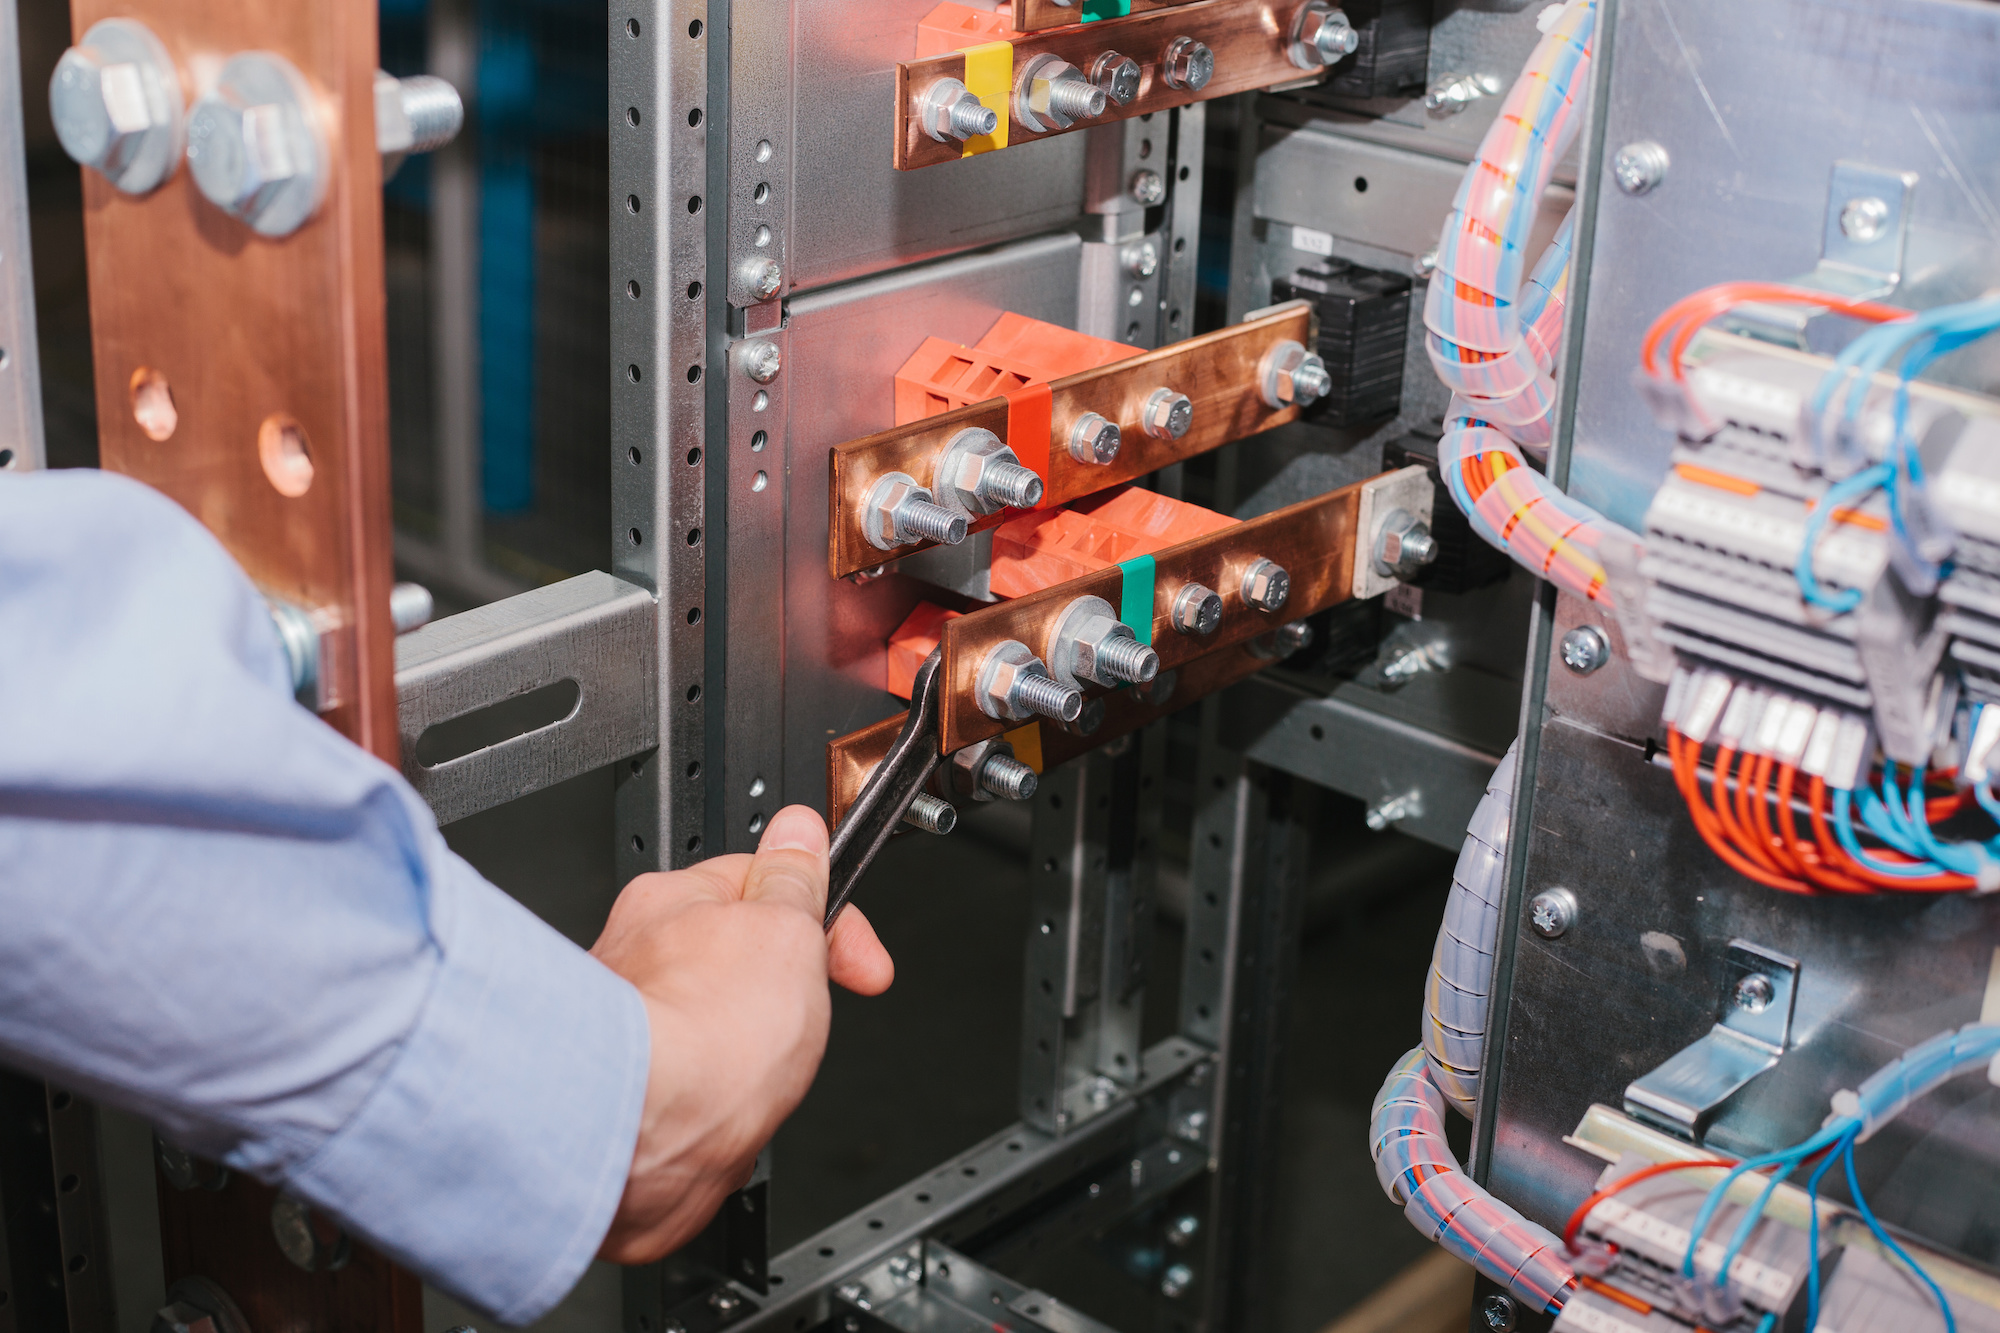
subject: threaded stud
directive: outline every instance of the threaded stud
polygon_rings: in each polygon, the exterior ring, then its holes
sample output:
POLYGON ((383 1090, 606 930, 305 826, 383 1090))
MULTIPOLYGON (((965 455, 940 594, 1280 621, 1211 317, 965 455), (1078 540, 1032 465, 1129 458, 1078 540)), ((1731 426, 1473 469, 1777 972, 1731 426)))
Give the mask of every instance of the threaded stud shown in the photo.
POLYGON ((977 781, 980 788, 992 795, 1009 800, 1026 800, 1032 798, 1038 786, 1038 774, 1026 764, 1009 756, 995 752, 989 756, 979 770, 977 781))
POLYGON ((926 540, 949 545, 959 544, 967 536, 968 522, 966 515, 945 508, 928 500, 912 498, 897 507, 894 516, 896 535, 905 541, 926 540))
POLYGON ((1331 376, 1322 365, 1307 361, 1293 371, 1294 402, 1303 405, 1314 402, 1330 393, 1332 388, 1331 376))
POLYGON ((987 501, 1000 506, 1018 508, 1032 508, 1041 502, 1044 492, 1044 484, 1040 476, 1028 468, 1003 462, 988 464, 980 478, 979 495, 987 501))
POLYGON ((932 834, 948 834, 955 828, 957 817, 956 809, 951 803, 930 794, 919 793, 903 816, 905 822, 932 834))
POLYGON ((1155 650, 1149 645, 1139 643, 1136 639, 1120 637, 1108 639, 1096 647, 1096 660, 1099 674, 1119 682, 1131 684, 1142 684, 1154 679, 1160 668, 1160 660, 1155 650))
POLYGON ((457 89, 444 79, 428 75, 411 75, 398 80, 400 101, 410 126, 412 141, 409 151, 413 153, 430 152, 452 141, 462 127, 464 116, 463 104, 457 89))
POLYGON ((1048 100, 1051 111, 1071 120, 1095 118, 1102 115, 1106 107, 1107 97, 1104 89, 1079 78, 1054 81, 1049 89, 1048 100))
POLYGON ((993 134, 998 128, 998 115, 994 110, 974 100, 961 100, 951 108, 950 117, 951 131, 956 138, 964 139, 993 134))
POLYGON ((1014 700, 1039 715, 1063 722, 1075 721, 1082 709, 1083 699, 1081 691, 1046 676, 1032 676, 1023 674, 1016 677, 1014 685, 1014 700))

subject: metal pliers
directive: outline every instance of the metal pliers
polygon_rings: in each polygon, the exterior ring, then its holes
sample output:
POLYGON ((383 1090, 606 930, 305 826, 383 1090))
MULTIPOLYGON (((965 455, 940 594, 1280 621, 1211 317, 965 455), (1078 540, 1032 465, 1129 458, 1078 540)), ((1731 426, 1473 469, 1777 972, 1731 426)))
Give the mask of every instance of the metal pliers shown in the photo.
POLYGON ((830 850, 830 878, 824 927, 830 930, 862 875, 893 832, 941 762, 940 713, 941 650, 934 650, 915 672, 910 708, 900 733, 833 834, 830 850))

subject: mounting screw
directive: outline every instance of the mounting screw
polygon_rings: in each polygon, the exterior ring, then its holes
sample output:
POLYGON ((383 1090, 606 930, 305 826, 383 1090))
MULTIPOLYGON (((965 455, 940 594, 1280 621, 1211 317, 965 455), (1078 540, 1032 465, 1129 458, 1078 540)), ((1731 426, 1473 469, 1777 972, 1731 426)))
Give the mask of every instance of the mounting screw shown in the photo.
POLYGON ((1483 1302, 1480 1310, 1482 1321, 1490 1333, 1510 1333, 1515 1328, 1517 1315, 1514 1302, 1506 1295, 1494 1294, 1488 1296, 1483 1302))
MULTIPOLYGON (((778 294, 783 284, 783 273, 780 264, 774 259, 753 256, 742 264, 740 274, 744 286, 759 302, 771 299, 778 294)), ((772 344, 763 344, 772 348, 774 354, 779 350, 772 344)), ((776 368, 770 373, 775 376, 776 368)), ((758 380, 767 383, 768 379, 758 380)), ((779 356, 774 362, 782 360, 779 356)))
POLYGON ((935 141, 962 140, 994 133, 998 127, 998 115, 975 95, 958 79, 944 78, 931 83, 918 100, 916 115, 922 127, 935 141))
POLYGON ((1160 63, 1162 77, 1170 88, 1199 92, 1209 83, 1214 71, 1214 52, 1205 44, 1184 35, 1173 39, 1167 44, 1160 63))
POLYGON ((184 107, 179 77, 169 52, 149 28, 134 20, 115 17, 92 24, 79 44, 63 53, 50 80, 49 103, 54 128, 64 150, 79 164, 97 170, 122 192, 139 195, 156 188, 171 175, 181 155, 184 107))
POLYGON ((1122 106, 1130 104, 1137 96, 1142 79, 1142 71, 1137 61, 1113 51, 1108 51, 1099 55, 1092 63, 1089 81, 1103 89, 1110 100, 1122 106))
POLYGON ((888 473, 876 481, 862 510, 864 535, 877 549, 890 550, 922 540, 954 545, 963 541, 969 526, 966 514, 935 504, 931 492, 903 473, 888 473))
POLYGON ((1184 1246, 1198 1234, 1201 1226, 1200 1220, 1195 1214, 1187 1213, 1173 1220, 1167 1227, 1167 1240, 1178 1246, 1184 1246))
POLYGON ((1128 275, 1136 279, 1150 278, 1158 271, 1160 256, 1159 244, 1156 237, 1148 236, 1128 246, 1120 254, 1121 263, 1128 275))
POLYGON ((774 342, 759 340, 743 346, 739 353, 739 363, 747 376, 756 383, 767 384, 776 378, 782 367, 782 352, 774 342))
POLYGON ((1295 621, 1281 626, 1267 634, 1251 639, 1247 648, 1254 656, 1271 661, 1283 660, 1310 645, 1313 639, 1313 630, 1306 621, 1295 621))
POLYGON ((1620 190, 1631 196, 1641 196, 1656 188, 1665 178, 1670 162, 1667 150, 1655 141, 1642 140, 1619 148, 1613 159, 1613 176, 1620 190))
POLYGON ((1108 465, 1117 458, 1122 440, 1120 426, 1093 412, 1079 417, 1069 435, 1069 453, 1079 462, 1098 465, 1108 465))
POLYGON ((1288 49, 1289 58, 1296 67, 1308 70, 1318 70, 1332 65, 1358 49, 1359 36, 1344 13, 1321 0, 1309 0, 1298 11, 1292 22, 1292 41, 1288 49))
POLYGON ((1289 574, 1284 568, 1269 560, 1261 557, 1252 562, 1243 572, 1240 585, 1240 592, 1244 602, 1257 610, 1268 612, 1276 612, 1282 609, 1289 595, 1289 574))
POLYGON ((1760 973, 1752 973, 1741 978, 1736 984, 1732 997, 1734 1007, 1753 1014, 1760 1013, 1767 1009, 1775 997, 1775 990, 1769 978, 1760 973))
POLYGON ((1187 1291, 1194 1281, 1194 1272, 1187 1264, 1175 1264, 1166 1269, 1163 1275, 1160 1286, 1161 1293, 1169 1299, 1178 1299, 1187 1291))
POLYGON ((1045 52, 1031 58, 1024 67, 1016 89, 1015 114, 1030 131, 1045 132, 1069 128, 1079 120, 1096 118, 1104 113, 1108 99, 1106 90, 1089 81, 1082 71, 1051 53, 1045 52))
POLYGON ((1864 196, 1847 201, 1839 216, 1839 224, 1842 232, 1848 239, 1864 244, 1875 241, 1883 235, 1891 213, 1889 204, 1877 196, 1864 196))
POLYGON ((982 711, 999 720, 1023 721, 1034 714, 1062 722, 1074 721, 1082 711, 1083 697, 1080 690, 1052 678, 1043 662, 1019 641, 1007 640, 990 648, 977 671, 975 694, 982 711))
POLYGON ((1556 887, 1539 892, 1530 902, 1530 922, 1535 932, 1545 938, 1554 939, 1566 933, 1575 922, 1578 908, 1574 895, 1566 888, 1556 887))
POLYGON ((1401 794, 1383 798, 1369 805, 1364 812, 1364 821, 1371 831, 1380 832, 1405 819, 1423 816, 1424 804, 1420 789, 1413 788, 1401 794))
POLYGON ((1187 434, 1192 422, 1192 402, 1187 396, 1167 388, 1160 388, 1151 393, 1144 404, 1141 415, 1141 424, 1147 434, 1162 439, 1179 439, 1187 434))
POLYGON ((1171 607, 1171 620, 1176 630, 1184 634, 1202 636, 1210 635, 1219 625, 1223 609, 1221 599, 1214 591, 1200 584, 1191 582, 1183 586, 1176 594, 1171 607))
POLYGON ((1375 561, 1377 573, 1403 580, 1412 579, 1437 558, 1436 540, 1427 526, 1406 509, 1396 508, 1385 518, 1376 540, 1375 561))
POLYGON ((1413 276, 1421 280, 1428 280, 1436 270, 1438 259, 1437 249, 1433 247, 1412 260, 1411 269, 1413 276))
POLYGON ((1587 675, 1606 665, 1610 659, 1611 651, 1607 638, 1598 627, 1585 625, 1574 628, 1565 634, 1560 644, 1561 660, 1570 671, 1579 675, 1587 675))
POLYGON ((1166 184, 1160 173, 1149 169, 1141 169, 1133 174, 1128 184, 1128 190, 1132 198, 1142 205, 1150 207, 1162 203, 1166 196, 1166 184))
POLYGON ((197 101, 189 118, 186 154, 196 186, 211 203, 264 236, 288 236, 310 218, 323 200, 329 175, 315 96, 300 72, 280 55, 260 51, 236 54, 223 65, 213 90, 197 101))

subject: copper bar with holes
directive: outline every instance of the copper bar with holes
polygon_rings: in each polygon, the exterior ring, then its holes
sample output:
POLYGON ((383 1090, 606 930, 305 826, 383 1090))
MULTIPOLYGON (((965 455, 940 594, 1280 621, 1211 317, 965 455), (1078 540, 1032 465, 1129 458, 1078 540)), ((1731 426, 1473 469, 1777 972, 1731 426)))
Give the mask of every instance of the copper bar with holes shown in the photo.
MULTIPOLYGON (((1314 345, 1311 307, 1301 301, 1287 303, 1249 321, 1052 382, 1050 469, 1042 506, 1051 508, 1296 419, 1298 408, 1271 408, 1261 396, 1262 364, 1268 353, 1283 341, 1314 345), (1119 424, 1122 444, 1110 465, 1079 462, 1068 453, 1068 437, 1077 420, 1091 411, 1119 424), (1144 433, 1139 420, 1148 396, 1161 387, 1187 395, 1193 403, 1192 425, 1181 439, 1161 439, 1144 433)), ((836 578, 929 548, 933 543, 917 542, 885 552, 865 536, 862 514, 873 486, 885 474, 901 472, 931 487, 936 463, 950 440, 966 428, 982 428, 1007 440, 1008 406, 1004 399, 992 399, 895 427, 832 448, 830 465, 829 570, 836 578)), ((1022 512, 1009 510, 974 522, 971 531, 993 527, 1022 512)))
MULTIPOLYGON (((1017 31, 1024 33, 1077 24, 1081 21, 1081 5, 1075 0, 1015 0, 1012 20, 1017 31)), ((1130 13, 1147 13, 1179 7, 1190 0, 1129 0, 1130 13)))
MULTIPOLYGON (((1034 56, 1050 52, 1088 74, 1097 56, 1112 50, 1141 64, 1140 90, 1130 104, 1109 103, 1104 114, 1093 120, 1078 120, 1067 130, 1036 131, 1020 120, 1013 96, 1009 97, 1008 147, 1196 102, 1304 79, 1315 73, 1295 66, 1288 55, 1293 18, 1304 0, 1200 0, 1191 3, 1037 32, 1022 32, 1011 38, 1017 93, 1022 72, 1034 56), (1214 54, 1213 76, 1201 90, 1170 87, 1161 72, 1167 46, 1182 36, 1207 45, 1214 54)), ((956 51, 899 64, 895 81, 896 111, 895 168, 907 171, 962 159, 966 146, 956 139, 934 140, 913 112, 926 90, 941 77, 964 79, 964 56, 956 51)))
MULTIPOLYGON (((1151 639, 1164 672, 1229 645, 1248 640, 1350 597, 1361 482, 1165 549, 1154 555, 1155 577, 1151 639), (1224 608, 1219 626, 1207 636, 1185 635, 1171 626, 1174 597, 1188 584, 1199 584, 1219 594, 1224 608), (1243 572, 1260 557, 1284 567, 1290 578, 1289 598, 1277 612, 1263 612, 1243 600, 1240 585, 1243 572)), ((976 700, 977 675, 988 651, 1006 640, 1017 640, 1046 661, 1054 627, 1063 610, 1077 597, 1097 596, 1120 608, 1124 574, 1115 566, 1032 594, 975 611, 945 623, 942 641, 941 743, 944 754, 1019 725, 990 718, 976 700)), ((1092 687, 1086 694, 1104 694, 1102 687, 1092 687)))
MULTIPOLYGON (((1104 696, 1106 713, 1100 725, 1087 735, 1063 725, 1043 720, 1033 724, 1039 727, 1043 771, 1118 738, 1271 664, 1271 660, 1257 655, 1246 641, 1205 654, 1179 667, 1173 689, 1164 698, 1127 689, 1113 690, 1104 696)), ((828 817, 836 826, 897 735, 906 714, 898 715, 828 743, 828 817)))

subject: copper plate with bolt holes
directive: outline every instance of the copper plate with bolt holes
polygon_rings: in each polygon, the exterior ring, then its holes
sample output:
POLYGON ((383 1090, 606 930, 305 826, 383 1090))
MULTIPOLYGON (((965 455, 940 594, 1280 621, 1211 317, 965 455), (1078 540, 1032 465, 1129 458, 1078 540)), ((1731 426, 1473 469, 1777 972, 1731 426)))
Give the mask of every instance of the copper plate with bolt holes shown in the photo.
MULTIPOLYGON (((1025 33, 1078 24, 1082 19, 1082 7, 1073 0, 1067 4, 1052 0, 1014 0, 1013 22, 1017 31, 1025 33)), ((1149 13, 1164 9, 1178 8, 1189 0, 1129 0, 1130 11, 1134 13, 1149 13)))
MULTIPOLYGON (((1055 507, 1295 419, 1297 408, 1271 409, 1261 398, 1259 364, 1279 341, 1314 342, 1311 307, 1300 301, 1287 303, 1252 320, 1052 382, 1050 468, 1042 508, 1055 507), (1091 411, 1117 423, 1122 434, 1119 454, 1109 466, 1081 463, 1068 454, 1068 438, 1074 422, 1091 411), (1164 386, 1187 395, 1194 403, 1191 429, 1179 440, 1154 438, 1141 428, 1140 415, 1148 395, 1164 386)), ((935 466, 950 440, 966 428, 981 427, 1007 439, 1007 401, 996 398, 896 427, 834 447, 831 454, 829 569, 836 578, 932 547, 921 541, 886 553, 870 543, 863 530, 862 509, 877 479, 899 471, 933 487, 935 466)), ((1024 511, 1004 510, 971 523, 971 532, 993 528, 1024 511)))
MULTIPOLYGON (((1301 70, 1289 60, 1291 20, 1302 1, 1274 3, 1270 0, 1202 0, 1191 3, 1037 32, 1022 32, 1011 38, 1016 75, 1037 54, 1052 53, 1087 73, 1095 58, 1110 50, 1139 61, 1142 71, 1139 93, 1129 105, 1110 103, 1102 117, 1075 122, 1071 130, 1035 131, 1015 116, 1009 97, 1009 147, 1217 97, 1313 78, 1318 71, 1301 70), (1201 91, 1167 86, 1160 67, 1167 44, 1183 35, 1205 44, 1214 52, 1214 74, 1201 91)), ((896 81, 894 167, 905 171, 961 160, 965 145, 956 139, 933 140, 911 113, 913 104, 938 78, 965 78, 965 58, 961 51, 898 64, 896 81)))
MULTIPOLYGON (((201 197, 184 159, 161 188, 141 198, 122 195, 95 171, 82 171, 101 463, 154 485, 207 524, 265 592, 326 613, 336 628, 330 724, 393 765, 398 760, 389 593, 392 585, 381 185, 373 102, 378 46, 376 7, 367 0, 117 0, 76 0, 70 12, 77 36, 102 17, 128 17, 145 23, 174 55, 189 107, 204 89, 196 80, 236 52, 266 49, 291 60, 313 86, 330 151, 328 195, 316 215, 288 238, 266 240, 201 197)), ((254 1326, 292 1324, 244 1304, 254 1326)), ((228 1272, 201 1270, 233 1291, 228 1272)), ((270 1249, 267 1220, 258 1239, 270 1249)))
MULTIPOLYGON (((1358 504, 1364 481, 1156 552, 1152 642, 1164 672, 1349 598, 1358 504), (1174 594, 1191 581, 1219 593, 1224 609, 1219 627, 1208 636, 1183 635, 1170 626, 1174 594), (1257 610, 1242 601, 1240 575, 1258 557, 1273 560, 1290 574, 1290 592, 1286 604, 1276 613, 1257 610)), ((1046 661, 1055 624, 1072 599, 1094 595, 1120 607, 1124 575, 1115 566, 1041 591, 975 611, 945 623, 942 636, 941 748, 945 754, 1020 724, 995 720, 981 710, 974 693, 979 666, 993 645, 1017 639, 1046 661)), ((1105 686, 1086 689, 1088 696, 1107 694, 1105 686)))
MULTIPOLYGON (((1104 721, 1086 737, 1050 720, 1039 722, 1043 772, 1129 733, 1274 663, 1255 655, 1246 640, 1206 654, 1180 666, 1174 691, 1163 703, 1150 703, 1131 688, 1102 692, 1106 708, 1104 721)), ((870 771, 879 763, 898 734, 907 714, 902 713, 828 743, 828 817, 836 826, 859 793, 870 771)))

